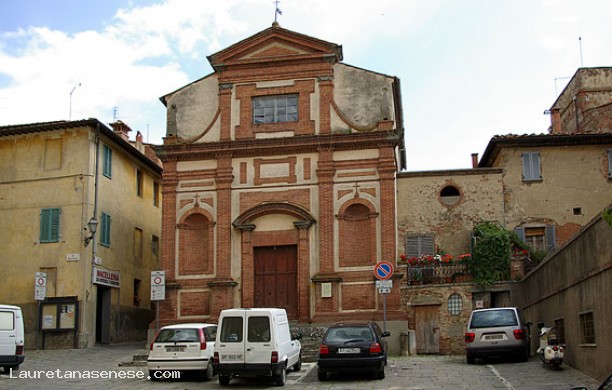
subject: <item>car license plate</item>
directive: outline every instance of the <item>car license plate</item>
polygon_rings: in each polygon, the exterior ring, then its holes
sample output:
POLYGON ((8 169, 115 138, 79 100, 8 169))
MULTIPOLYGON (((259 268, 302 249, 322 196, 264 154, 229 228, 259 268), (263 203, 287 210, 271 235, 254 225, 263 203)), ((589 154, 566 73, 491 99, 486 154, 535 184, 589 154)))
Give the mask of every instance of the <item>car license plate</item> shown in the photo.
POLYGON ((221 360, 241 360, 243 359, 243 355, 241 354, 222 354, 221 356, 221 360))
POLYGON ((166 351, 169 352, 183 352, 185 351, 185 347, 166 347, 166 351))
POLYGON ((489 340, 498 340, 503 339, 503 335, 488 335, 484 337, 486 338, 484 339, 489 340))
POLYGON ((339 348, 338 351, 339 354, 351 354, 360 353, 360 348, 339 348))

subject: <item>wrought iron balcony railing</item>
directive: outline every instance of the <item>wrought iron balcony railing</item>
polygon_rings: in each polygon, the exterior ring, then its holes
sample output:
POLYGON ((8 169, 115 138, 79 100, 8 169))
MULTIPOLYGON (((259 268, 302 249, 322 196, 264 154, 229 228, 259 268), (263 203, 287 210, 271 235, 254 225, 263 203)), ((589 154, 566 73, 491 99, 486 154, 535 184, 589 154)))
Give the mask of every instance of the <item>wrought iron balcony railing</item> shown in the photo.
POLYGON ((462 263, 453 263, 449 264, 441 263, 433 263, 435 264, 421 265, 407 265, 407 281, 408 285, 433 284, 441 284, 466 282, 471 280, 471 275, 468 273, 466 265, 462 263))

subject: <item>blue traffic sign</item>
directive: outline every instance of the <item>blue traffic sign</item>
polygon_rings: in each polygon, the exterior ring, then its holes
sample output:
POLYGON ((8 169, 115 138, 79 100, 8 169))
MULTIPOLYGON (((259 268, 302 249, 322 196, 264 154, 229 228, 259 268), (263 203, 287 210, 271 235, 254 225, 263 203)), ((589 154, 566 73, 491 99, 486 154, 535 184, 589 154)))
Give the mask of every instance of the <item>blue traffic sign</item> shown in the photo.
POLYGON ((380 280, 386 280, 390 279, 393 275, 394 271, 394 267, 393 264, 387 261, 381 261, 376 264, 374 271, 375 277, 380 280))

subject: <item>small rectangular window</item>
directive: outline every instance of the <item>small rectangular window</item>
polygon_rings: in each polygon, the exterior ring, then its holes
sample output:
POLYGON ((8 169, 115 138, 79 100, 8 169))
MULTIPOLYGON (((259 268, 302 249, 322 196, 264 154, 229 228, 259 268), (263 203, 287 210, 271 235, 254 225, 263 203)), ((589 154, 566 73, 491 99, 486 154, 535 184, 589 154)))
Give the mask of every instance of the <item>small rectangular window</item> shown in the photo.
POLYGON ((152 253, 153 256, 157 256, 159 253, 159 239, 157 236, 153 235, 152 238, 152 245, 151 249, 152 253))
POLYGON ((0 311, 0 331, 12 331, 15 329, 15 325, 14 314, 12 311, 0 311))
POLYGON ((111 244, 111 216, 105 213, 102 213, 101 218, 100 225, 100 244, 109 247, 111 244))
POLYGON ((59 242, 60 234, 60 208, 47 208, 41 210, 40 217, 41 217, 40 224, 40 242, 42 243, 59 242))
POLYGON ((253 123, 256 124, 277 123, 286 122, 298 122, 298 94, 289 94, 287 95, 263 96, 253 97, 252 101, 253 117, 253 123))
POLYGON ((580 320, 581 336, 581 344, 595 344, 596 341, 595 336, 595 330, 594 325, 593 312, 586 312, 588 313, 583 313, 579 315, 580 320))
POLYGON ((253 316, 248 318, 248 342, 270 342, 271 338, 270 329, 270 322, 268 317, 264 316, 253 316))
POLYGON ((522 175, 523 181, 538 181, 542 180, 541 173, 541 169, 540 152, 526 152, 522 154, 522 163, 523 171, 522 175))
POLYGON ((143 172, 139 169, 137 169, 136 172, 136 192, 137 196, 142 197, 143 195, 143 172))
POLYGON ((153 202, 154 206, 159 206, 159 199, 160 187, 158 182, 154 180, 153 185, 153 202))
POLYGON ((112 149, 106 145, 103 145, 103 162, 102 171, 103 175, 109 178, 113 177, 112 176, 112 149))
POLYGON ((608 154, 607 152, 608 160, 608 178, 612 178, 612 149, 608 149, 608 154))
POLYGON ((222 323, 220 337, 221 342, 242 342, 243 338, 243 317, 224 317, 222 323))
POLYGON ((134 291, 134 299, 133 305, 136 306, 140 306, 141 299, 140 296, 140 289, 141 281, 138 279, 134 279, 133 285, 134 291))
POLYGON ((555 333, 560 344, 565 344, 565 339, 564 320, 562 319, 559 319, 555 320, 555 333))
POLYGON ((140 228, 135 228, 134 235, 134 257, 137 259, 142 259, 143 245, 143 232, 140 228))

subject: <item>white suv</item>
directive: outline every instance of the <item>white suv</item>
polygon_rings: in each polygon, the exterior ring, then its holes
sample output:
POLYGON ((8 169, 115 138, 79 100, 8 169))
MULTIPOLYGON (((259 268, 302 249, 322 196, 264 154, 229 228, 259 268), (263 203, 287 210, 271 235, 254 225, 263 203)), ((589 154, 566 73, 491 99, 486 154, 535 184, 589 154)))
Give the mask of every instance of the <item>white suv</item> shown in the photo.
POLYGON ((519 309, 515 307, 507 307, 503 308, 494 308, 474 310, 471 314, 469 318, 465 335, 466 349, 466 359, 468 364, 474 364, 477 357, 496 356, 501 356, 507 354, 512 354, 517 357, 520 361, 527 361, 530 355, 529 330, 530 323, 525 322, 519 309))
POLYGON ((208 380, 212 379, 214 372, 213 363, 214 347, 217 330, 217 325, 205 323, 187 323, 161 327, 155 336, 151 344, 147 364, 151 380, 163 379, 170 376, 163 373, 165 371, 198 371, 203 379, 208 380))

